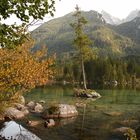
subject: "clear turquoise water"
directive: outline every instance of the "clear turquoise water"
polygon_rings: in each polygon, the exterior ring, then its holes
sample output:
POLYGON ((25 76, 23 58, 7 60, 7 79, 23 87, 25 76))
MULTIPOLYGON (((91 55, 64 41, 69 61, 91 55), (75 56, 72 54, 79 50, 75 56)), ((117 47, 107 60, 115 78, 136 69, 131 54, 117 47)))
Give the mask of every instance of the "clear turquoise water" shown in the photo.
MULTIPOLYGON (((138 90, 131 90, 127 89, 123 90, 98 90, 96 91, 102 95, 102 97, 101 98, 95 101, 88 100, 77 98, 73 96, 73 88, 71 87, 53 86, 50 87, 38 88, 31 91, 30 94, 26 94, 25 97, 27 101, 31 101, 32 100, 36 101, 45 100, 46 102, 45 107, 46 107, 52 104, 61 103, 71 104, 75 105, 77 103, 82 103, 80 102, 86 103, 86 107, 84 111, 84 107, 78 108, 79 114, 76 118, 72 118, 63 120, 56 120, 57 124, 55 127, 51 128, 45 128, 41 125, 35 128, 29 128, 31 127, 27 128, 34 133, 43 140, 97 140, 95 139, 102 140, 117 140, 126 139, 125 137, 116 135, 112 131, 116 128, 120 127, 125 126, 120 123, 121 121, 134 119, 135 120, 139 120, 140 118, 140 91, 138 90), (122 115, 118 116, 111 116, 104 114, 107 112, 118 112, 122 115)), ((136 125, 132 126, 128 124, 126 125, 131 127, 135 129, 136 125)))

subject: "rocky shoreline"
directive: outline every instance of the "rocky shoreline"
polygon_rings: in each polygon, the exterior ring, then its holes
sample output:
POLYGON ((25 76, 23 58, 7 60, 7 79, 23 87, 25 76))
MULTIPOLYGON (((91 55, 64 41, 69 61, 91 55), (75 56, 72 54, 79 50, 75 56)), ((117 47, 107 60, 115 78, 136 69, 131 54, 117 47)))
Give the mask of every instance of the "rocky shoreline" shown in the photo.
MULTIPOLYGON (((3 116, 1 116, 1 120, 4 122, 16 120, 16 122, 23 120, 25 124, 25 126, 33 127, 37 128, 41 126, 42 129, 56 126, 60 125, 64 125, 67 124, 67 121, 71 120, 70 123, 76 120, 74 119, 77 118, 78 114, 78 112, 79 111, 79 115, 82 108, 85 108, 87 102, 82 102, 83 100, 83 99, 80 98, 84 98, 84 99, 84 101, 91 101, 89 100, 85 100, 85 98, 89 99, 97 99, 101 97, 101 96, 88 97, 81 95, 83 96, 79 96, 80 94, 77 95, 73 94, 77 97, 81 97, 77 99, 80 102, 76 102, 75 105, 63 104, 55 104, 48 106, 46 104, 44 100, 36 101, 28 101, 30 102, 26 103, 24 97, 21 97, 22 101, 19 102, 21 103, 14 103, 13 106, 9 107, 4 111, 3 116), (37 119, 35 120, 28 116, 30 116, 31 115, 36 116, 36 114, 39 119, 37 119), (78 110, 77 112, 77 108, 81 109, 79 110, 78 110), (70 118, 68 119, 63 119, 65 118, 70 118), (29 118, 28 119, 28 120, 25 119, 29 118), (61 121, 62 123, 62 124, 60 123, 61 121)), ((117 127, 112 128, 112 130, 110 130, 114 136, 124 136, 125 133, 126 137, 128 134, 128 136, 132 134, 133 136, 138 135, 139 131, 139 120, 131 119, 126 119, 119 121, 117 127), (137 128, 136 128, 133 126, 137 126, 137 128)), ((95 105, 95 110, 100 111, 107 117, 113 118, 117 117, 121 117, 123 114, 123 112, 119 111, 111 110, 113 111, 107 110, 105 110, 104 107, 95 105)), ((82 95, 85 91, 83 90, 79 90, 82 91, 82 95)))
MULTIPOLYGON (((3 121, 18 120, 23 119, 28 115, 36 115, 36 114, 41 118, 39 119, 44 119, 44 126, 46 127, 50 127, 55 125, 55 121, 52 119, 57 118, 65 118, 74 117, 78 115, 78 112, 75 106, 74 105, 62 104, 57 104, 47 107, 46 108, 45 101, 43 100, 37 102, 33 101, 26 103, 24 97, 22 96, 23 97, 19 97, 23 100, 21 101, 20 99, 20 103, 15 103, 11 106, 5 109, 3 113, 0 117, 0 120, 3 121)), ((27 120, 27 124, 31 126, 35 126, 39 124, 39 121, 27 120)))
MULTIPOLYGON (((5 109, 4 113, 1 115, 1 119, 0 120, 8 120, 6 119, 12 120, 21 119, 25 117, 27 115, 31 113, 36 113, 40 115, 43 119, 56 118, 64 118, 73 117, 78 115, 78 112, 76 108, 77 105, 77 103, 75 107, 74 105, 62 104, 57 104, 47 107, 44 106, 45 102, 44 100, 41 100, 37 102, 33 101, 29 101, 27 104, 23 96, 20 96, 19 99, 18 103, 15 103, 11 106, 5 109)), ((95 91, 94 90, 86 89, 88 90, 80 89, 74 89, 74 96, 78 97, 91 98, 96 99, 101 97, 101 95, 95 91)))

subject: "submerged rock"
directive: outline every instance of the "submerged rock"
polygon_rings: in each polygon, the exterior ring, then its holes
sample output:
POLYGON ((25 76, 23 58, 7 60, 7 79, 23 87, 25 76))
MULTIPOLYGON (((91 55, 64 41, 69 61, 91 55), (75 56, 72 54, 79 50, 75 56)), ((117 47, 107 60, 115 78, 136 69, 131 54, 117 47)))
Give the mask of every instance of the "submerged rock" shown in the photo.
POLYGON ((91 98, 99 98, 102 96, 100 94, 95 91, 90 89, 85 89, 87 90, 83 89, 74 89, 74 94, 76 97, 80 97, 91 98))
POLYGON ((74 123, 76 120, 77 116, 73 116, 75 117, 65 118, 59 119, 59 122, 57 122, 59 126, 62 125, 60 126, 66 125, 72 123, 74 123))
POLYGON ((82 108, 86 106, 86 103, 79 102, 81 103, 78 102, 74 105, 76 105, 76 107, 82 108))
POLYGON ((112 131, 115 133, 123 133, 121 134, 127 133, 129 129, 132 129, 128 127, 119 127, 121 128, 117 128, 112 131))
POLYGON ((94 109, 99 110, 105 110, 106 108, 106 106, 104 105, 96 105, 95 104, 94 109))
POLYGON ((119 123, 126 126, 135 126, 139 124, 139 121, 138 120, 134 120, 128 119, 129 120, 124 120, 119 123))
POLYGON ((124 135, 128 137, 130 137, 130 134, 132 138, 133 136, 133 139, 136 135, 136 134, 135 130, 129 127, 119 127, 121 128, 117 128, 113 130, 113 133, 119 135, 124 135))
POLYGON ((34 127, 42 123, 40 121, 36 121, 28 120, 27 123, 29 126, 34 127))
POLYGON ((102 112, 106 115, 111 116, 118 116, 122 115, 122 112, 114 111, 110 112, 102 112))
POLYGON ((43 112, 43 106, 41 104, 33 102, 34 101, 30 101, 26 106, 28 107, 30 111, 35 113, 39 113, 43 112))
POLYGON ((75 106, 74 105, 62 104, 57 104, 59 105, 52 106, 44 111, 42 117, 46 119, 47 118, 63 118, 72 117, 78 115, 78 111, 77 111, 75 106))

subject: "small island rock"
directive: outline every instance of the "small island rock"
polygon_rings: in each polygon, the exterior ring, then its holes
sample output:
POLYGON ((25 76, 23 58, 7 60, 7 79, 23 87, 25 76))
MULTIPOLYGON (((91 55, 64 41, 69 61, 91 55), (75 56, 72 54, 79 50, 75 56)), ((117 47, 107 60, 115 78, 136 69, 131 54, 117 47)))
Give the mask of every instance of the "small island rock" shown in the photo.
POLYGON ((92 98, 99 98, 102 96, 100 94, 93 90, 89 89, 79 89, 75 88, 74 91, 74 96, 79 97, 92 98))

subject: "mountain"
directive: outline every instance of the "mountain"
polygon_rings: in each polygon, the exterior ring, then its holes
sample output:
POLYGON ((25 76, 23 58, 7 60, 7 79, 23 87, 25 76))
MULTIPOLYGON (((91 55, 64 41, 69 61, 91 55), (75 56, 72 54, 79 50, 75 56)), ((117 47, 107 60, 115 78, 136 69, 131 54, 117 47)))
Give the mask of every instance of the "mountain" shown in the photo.
MULTIPOLYGON (((59 54, 63 52, 67 52, 73 50, 74 50, 73 43, 74 36, 74 32, 70 24, 74 22, 75 19, 73 15, 75 13, 70 13, 62 17, 51 20, 45 23, 33 31, 31 34, 34 39, 37 43, 36 47, 38 48, 41 44, 46 44, 46 45, 48 48, 49 53, 55 53, 59 54)), ((95 11, 84 12, 83 10, 82 14, 85 18, 86 16, 86 20, 89 21, 86 27, 86 32, 91 31, 94 26, 98 25, 102 25, 106 24, 104 19, 103 19, 102 15, 95 11)))
POLYGON ((126 18, 122 20, 122 23, 128 22, 138 17, 140 17, 140 10, 136 9, 138 10, 134 10, 131 12, 130 13, 126 18))
POLYGON ((124 36, 128 37, 135 41, 136 43, 140 44, 140 17, 137 17, 131 21, 121 24, 117 26, 112 26, 114 30, 115 31, 120 34, 124 36))
POLYGON ((133 54, 135 53, 134 48, 135 44, 131 39, 118 34, 118 33, 115 32, 106 26, 95 26, 93 30, 89 34, 90 37, 93 42, 93 46, 92 47, 96 48, 101 52, 99 53, 103 55, 118 56, 116 55, 120 56, 123 56, 133 54))
POLYGON ((106 22, 107 23, 113 25, 117 25, 121 23, 121 20, 120 19, 113 16, 106 12, 102 10, 101 13, 106 22))
POLYGON ((131 12, 129 14, 126 18, 122 19, 122 20, 113 16, 106 12, 107 11, 102 10, 101 13, 106 22, 107 23, 113 25, 118 25, 124 23, 129 22, 138 17, 140 17, 140 10, 136 9, 138 10, 134 10, 131 12))
MULTIPOLYGON (((136 45, 130 38, 126 37, 123 36, 118 33, 116 33, 116 28, 114 28, 118 26, 108 26, 105 21, 102 15, 95 11, 84 12, 83 10, 82 15, 87 19, 88 23, 85 28, 86 33, 92 41, 93 42, 91 48, 98 50, 99 54, 103 56, 104 55, 118 56, 131 55, 137 53, 135 50, 136 46, 136 45)), ((48 47, 48 51, 50 54, 55 53, 58 55, 60 55, 65 52, 69 52, 75 50, 73 46, 74 32, 70 24, 74 22, 74 18, 73 13, 70 13, 62 17, 55 19, 52 20, 45 23, 31 33, 33 38, 37 41, 35 48, 36 49, 39 47, 43 44, 44 44, 48 47)))
MULTIPOLYGON (((32 37, 38 42, 43 41, 41 40, 48 38, 46 39, 50 39, 56 36, 56 34, 57 34, 61 33, 59 34, 70 32, 72 32, 72 28, 70 27, 70 23, 73 23, 74 22, 74 18, 73 14, 75 13, 72 12, 62 17, 51 20, 43 24, 33 31, 31 33, 32 37)), ((82 15, 87 18, 85 19, 88 21, 93 22, 93 25, 91 26, 103 24, 105 23, 105 21, 102 16, 102 15, 95 11, 92 11, 92 10, 88 12, 82 12, 82 15)))

